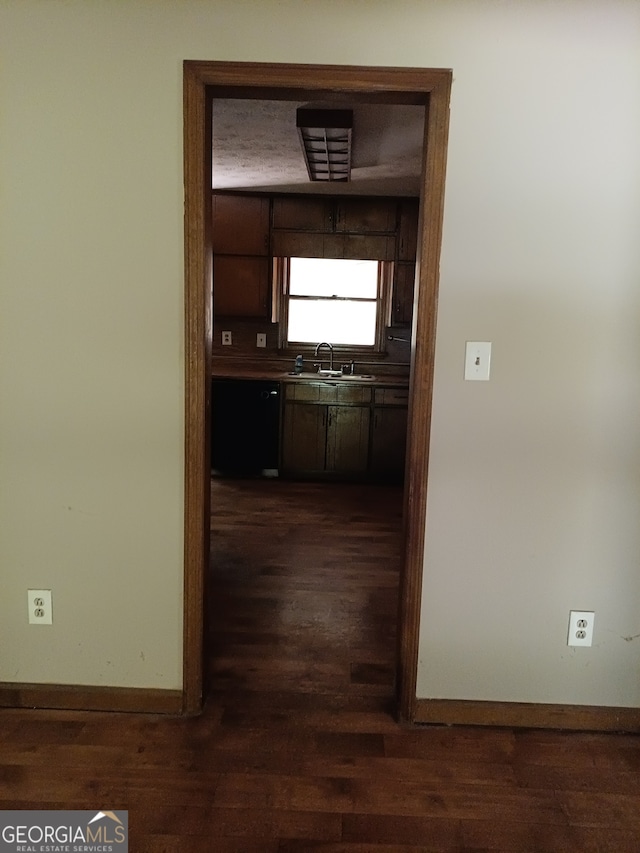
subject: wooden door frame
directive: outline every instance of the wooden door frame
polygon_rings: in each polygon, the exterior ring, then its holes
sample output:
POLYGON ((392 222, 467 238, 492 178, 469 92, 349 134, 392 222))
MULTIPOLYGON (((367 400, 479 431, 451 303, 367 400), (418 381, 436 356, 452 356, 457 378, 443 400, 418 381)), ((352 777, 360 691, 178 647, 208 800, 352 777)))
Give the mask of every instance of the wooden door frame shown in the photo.
POLYGON ((209 448, 211 352, 212 337, 211 246, 211 101, 214 92, 229 97, 276 98, 290 100, 326 97, 379 99, 387 103, 418 104, 426 107, 418 246, 417 280, 412 329, 409 419, 405 487, 405 544, 398 617, 397 717, 410 722, 415 719, 418 649, 426 512, 426 502, 436 319, 452 71, 444 69, 434 69, 185 61, 183 68, 184 105, 185 265, 185 437, 184 524, 184 658, 182 708, 184 715, 200 713, 205 695, 205 605, 210 542, 210 479, 209 448))

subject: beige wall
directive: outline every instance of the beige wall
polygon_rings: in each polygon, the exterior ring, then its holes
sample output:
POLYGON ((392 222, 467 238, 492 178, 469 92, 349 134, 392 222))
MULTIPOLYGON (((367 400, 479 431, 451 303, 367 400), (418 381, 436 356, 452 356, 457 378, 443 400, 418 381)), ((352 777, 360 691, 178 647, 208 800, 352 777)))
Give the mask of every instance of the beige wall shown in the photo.
POLYGON ((0 573, 0 680, 169 687, 181 684, 183 427, 181 62, 184 58, 452 67, 454 80, 439 323, 418 695, 422 696, 623 704, 640 703, 640 641, 622 639, 640 633, 640 549, 639 326, 640 122, 640 7, 634 2, 411 2, 255 0, 192 0, 89 3, 84 0, 0 0, 0 573), (492 382, 461 382, 463 350, 466 339, 494 341, 492 382), (597 610, 596 639, 592 650, 566 648, 566 620, 571 607, 597 610), (53 628, 26 626, 26 588, 40 586, 54 590, 53 628))

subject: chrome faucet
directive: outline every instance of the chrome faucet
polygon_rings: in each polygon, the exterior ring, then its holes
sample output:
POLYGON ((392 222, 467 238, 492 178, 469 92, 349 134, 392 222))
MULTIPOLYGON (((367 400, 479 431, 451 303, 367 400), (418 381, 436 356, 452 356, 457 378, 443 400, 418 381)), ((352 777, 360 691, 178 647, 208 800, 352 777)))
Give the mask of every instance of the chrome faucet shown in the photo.
MULTIPOLYGON (((330 365, 329 369, 333 371, 333 347, 331 343, 326 342, 318 343, 315 349, 315 356, 318 357, 319 352, 322 347, 328 347, 330 354, 330 365)), ((321 368, 321 361, 318 365, 319 368, 321 368)))

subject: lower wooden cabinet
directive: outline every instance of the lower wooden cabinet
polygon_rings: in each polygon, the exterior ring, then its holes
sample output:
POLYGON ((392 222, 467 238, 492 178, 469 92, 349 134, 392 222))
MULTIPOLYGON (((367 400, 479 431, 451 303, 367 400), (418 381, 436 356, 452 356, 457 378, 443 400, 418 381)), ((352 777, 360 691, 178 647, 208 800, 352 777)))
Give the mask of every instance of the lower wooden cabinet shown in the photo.
POLYGON ((373 411, 371 438, 370 471, 373 479, 388 482, 402 482, 404 477, 408 412, 407 408, 375 407, 373 411))
POLYGON ((282 468, 284 473, 297 474, 312 474, 365 475, 367 471, 370 407, 330 405, 319 405, 308 403, 287 403, 284 410, 284 424, 282 446, 282 468))
POLYGON ((282 476, 401 482, 404 476, 407 421, 407 390, 396 388, 376 388, 351 385, 311 383, 297 384, 285 384, 280 468, 282 476))
POLYGON ((326 451, 326 407, 307 404, 286 403, 284 408, 281 459, 281 469, 283 473, 295 474, 305 472, 324 472, 326 451))
POLYGON ((327 432, 325 470, 346 474, 363 474, 367 471, 369 427, 370 412, 369 408, 344 406, 328 406, 327 411, 327 432))
POLYGON ((392 387, 377 387, 374 391, 372 417, 370 455, 370 473, 374 480, 388 482, 400 482, 404 479, 408 414, 408 388, 392 387))

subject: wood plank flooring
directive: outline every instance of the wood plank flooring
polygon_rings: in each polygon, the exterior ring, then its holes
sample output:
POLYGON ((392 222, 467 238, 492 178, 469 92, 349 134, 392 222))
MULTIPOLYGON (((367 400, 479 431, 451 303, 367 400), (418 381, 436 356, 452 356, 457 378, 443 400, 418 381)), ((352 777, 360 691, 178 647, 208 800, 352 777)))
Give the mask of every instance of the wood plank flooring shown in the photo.
POLYGON ((202 717, 184 720, 158 716, 50 711, 0 710, 0 808, 128 808, 132 853, 291 853, 308 850, 329 853, 574 853, 640 853, 640 740, 639 736, 457 727, 402 728, 392 715, 398 568, 401 539, 401 490, 392 487, 213 480, 212 567, 210 594, 210 694, 202 717))

